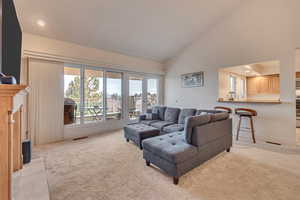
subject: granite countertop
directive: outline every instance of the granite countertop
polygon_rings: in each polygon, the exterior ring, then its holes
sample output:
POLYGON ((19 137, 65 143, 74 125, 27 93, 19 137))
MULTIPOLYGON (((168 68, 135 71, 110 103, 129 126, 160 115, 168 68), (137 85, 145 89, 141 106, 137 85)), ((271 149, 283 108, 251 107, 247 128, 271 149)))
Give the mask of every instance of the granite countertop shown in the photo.
POLYGON ((279 104, 283 103, 279 100, 257 100, 253 99, 237 100, 225 100, 227 99, 223 100, 219 99, 218 102, 229 103, 245 103, 260 104, 279 104))

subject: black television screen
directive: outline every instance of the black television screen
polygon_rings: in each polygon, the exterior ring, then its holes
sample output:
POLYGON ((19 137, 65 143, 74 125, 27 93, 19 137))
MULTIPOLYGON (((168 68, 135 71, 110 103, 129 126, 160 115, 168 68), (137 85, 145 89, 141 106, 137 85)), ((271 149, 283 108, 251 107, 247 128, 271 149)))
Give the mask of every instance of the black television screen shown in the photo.
POLYGON ((2 54, 1 63, 1 71, 6 75, 14 76, 19 84, 20 82, 21 57, 22 45, 22 33, 21 29, 16 12, 15 6, 13 0, 0 0, 2 9, 2 14, 1 18, 2 28, 1 34, 2 38, 0 43, 2 47, 1 54, 2 54))

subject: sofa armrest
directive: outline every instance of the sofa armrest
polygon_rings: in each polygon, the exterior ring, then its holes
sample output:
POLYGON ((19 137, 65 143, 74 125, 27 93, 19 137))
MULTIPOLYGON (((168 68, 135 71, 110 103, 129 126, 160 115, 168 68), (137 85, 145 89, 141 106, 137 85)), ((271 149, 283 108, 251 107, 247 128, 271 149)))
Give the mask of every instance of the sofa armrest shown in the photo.
POLYGON ((186 141, 187 143, 192 144, 192 140, 193 130, 195 127, 200 126, 206 124, 208 124, 211 120, 211 115, 207 114, 204 115, 192 116, 186 118, 185 121, 185 129, 184 127, 186 141))
POLYGON ((227 120, 218 121, 207 124, 202 126, 198 126, 193 129, 192 137, 191 140, 191 144, 198 147, 201 147, 210 143, 216 140, 220 139, 224 140, 223 144, 225 144, 227 149, 228 148, 232 145, 232 119, 225 119, 227 120))

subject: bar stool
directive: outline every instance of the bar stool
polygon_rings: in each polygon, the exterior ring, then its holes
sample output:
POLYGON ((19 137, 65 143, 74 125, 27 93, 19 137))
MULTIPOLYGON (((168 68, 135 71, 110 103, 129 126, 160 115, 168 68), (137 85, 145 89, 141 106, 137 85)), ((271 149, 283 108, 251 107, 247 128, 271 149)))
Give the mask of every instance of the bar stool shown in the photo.
POLYGON ((217 106, 213 108, 216 110, 223 111, 230 113, 229 114, 233 113, 232 112, 232 109, 227 107, 217 106))
POLYGON ((253 143, 256 143, 255 134, 254 132, 253 117, 257 116, 257 112, 255 110, 244 108, 236 108, 235 110, 235 114, 239 116, 239 121, 237 131, 236 139, 238 142, 239 137, 239 133, 241 128, 241 122, 243 118, 249 118, 250 120, 250 126, 252 127, 250 127, 252 135, 253 143))

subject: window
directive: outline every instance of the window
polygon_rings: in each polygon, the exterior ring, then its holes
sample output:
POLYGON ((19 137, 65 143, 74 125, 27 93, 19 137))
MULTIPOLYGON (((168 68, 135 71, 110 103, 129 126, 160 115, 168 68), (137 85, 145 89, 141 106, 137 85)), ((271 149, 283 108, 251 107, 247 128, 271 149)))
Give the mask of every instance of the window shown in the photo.
POLYGON ((106 119, 116 119, 120 120, 121 119, 122 109, 122 73, 114 72, 107 72, 106 75, 106 100, 107 108, 106 119))
POLYGON ((148 79, 147 82, 147 106, 148 108, 158 104, 158 88, 159 80, 157 79, 148 79))
POLYGON ((241 79, 240 90, 241 94, 240 95, 241 98, 245 98, 246 97, 246 93, 245 95, 246 91, 245 92, 246 88, 246 83, 245 79, 241 79))
POLYGON ((237 86, 236 81, 236 77, 231 75, 230 78, 230 92, 234 93, 234 95, 237 91, 237 89, 236 84, 237 86))
POLYGON ((237 78, 234 76, 230 75, 230 93, 229 91, 230 98, 236 98, 237 94, 237 78))
POLYGON ((103 121, 106 120, 136 120, 140 114, 148 108, 158 104, 159 102, 159 91, 160 77, 143 75, 139 73, 128 73, 97 67, 86 66, 71 64, 65 64, 64 71, 64 94, 65 98, 64 115, 64 120, 65 124, 85 124, 103 121), (127 83, 124 88, 123 83, 127 83), (123 108, 124 105, 126 109, 123 108))
POLYGON ((143 105, 143 79, 142 77, 134 76, 130 76, 129 79, 129 103, 128 107, 129 113, 129 118, 130 120, 134 120, 142 113, 143 105))
POLYGON ((65 124, 72 124, 76 123, 78 124, 94 122, 105 120, 114 119, 120 120, 122 117, 122 86, 123 74, 120 72, 112 72, 89 67, 69 67, 69 65, 64 68, 64 94, 65 98, 64 119, 65 124))
POLYGON ((80 116, 81 94, 81 87, 80 89, 81 81, 81 72, 80 68, 75 68, 65 67, 64 70, 64 120, 65 124, 80 123, 80 116))
POLYGON ((104 107, 103 101, 104 97, 103 90, 103 71, 97 70, 88 69, 84 70, 84 121, 87 122, 91 122, 101 120, 103 120, 103 105, 104 107))

